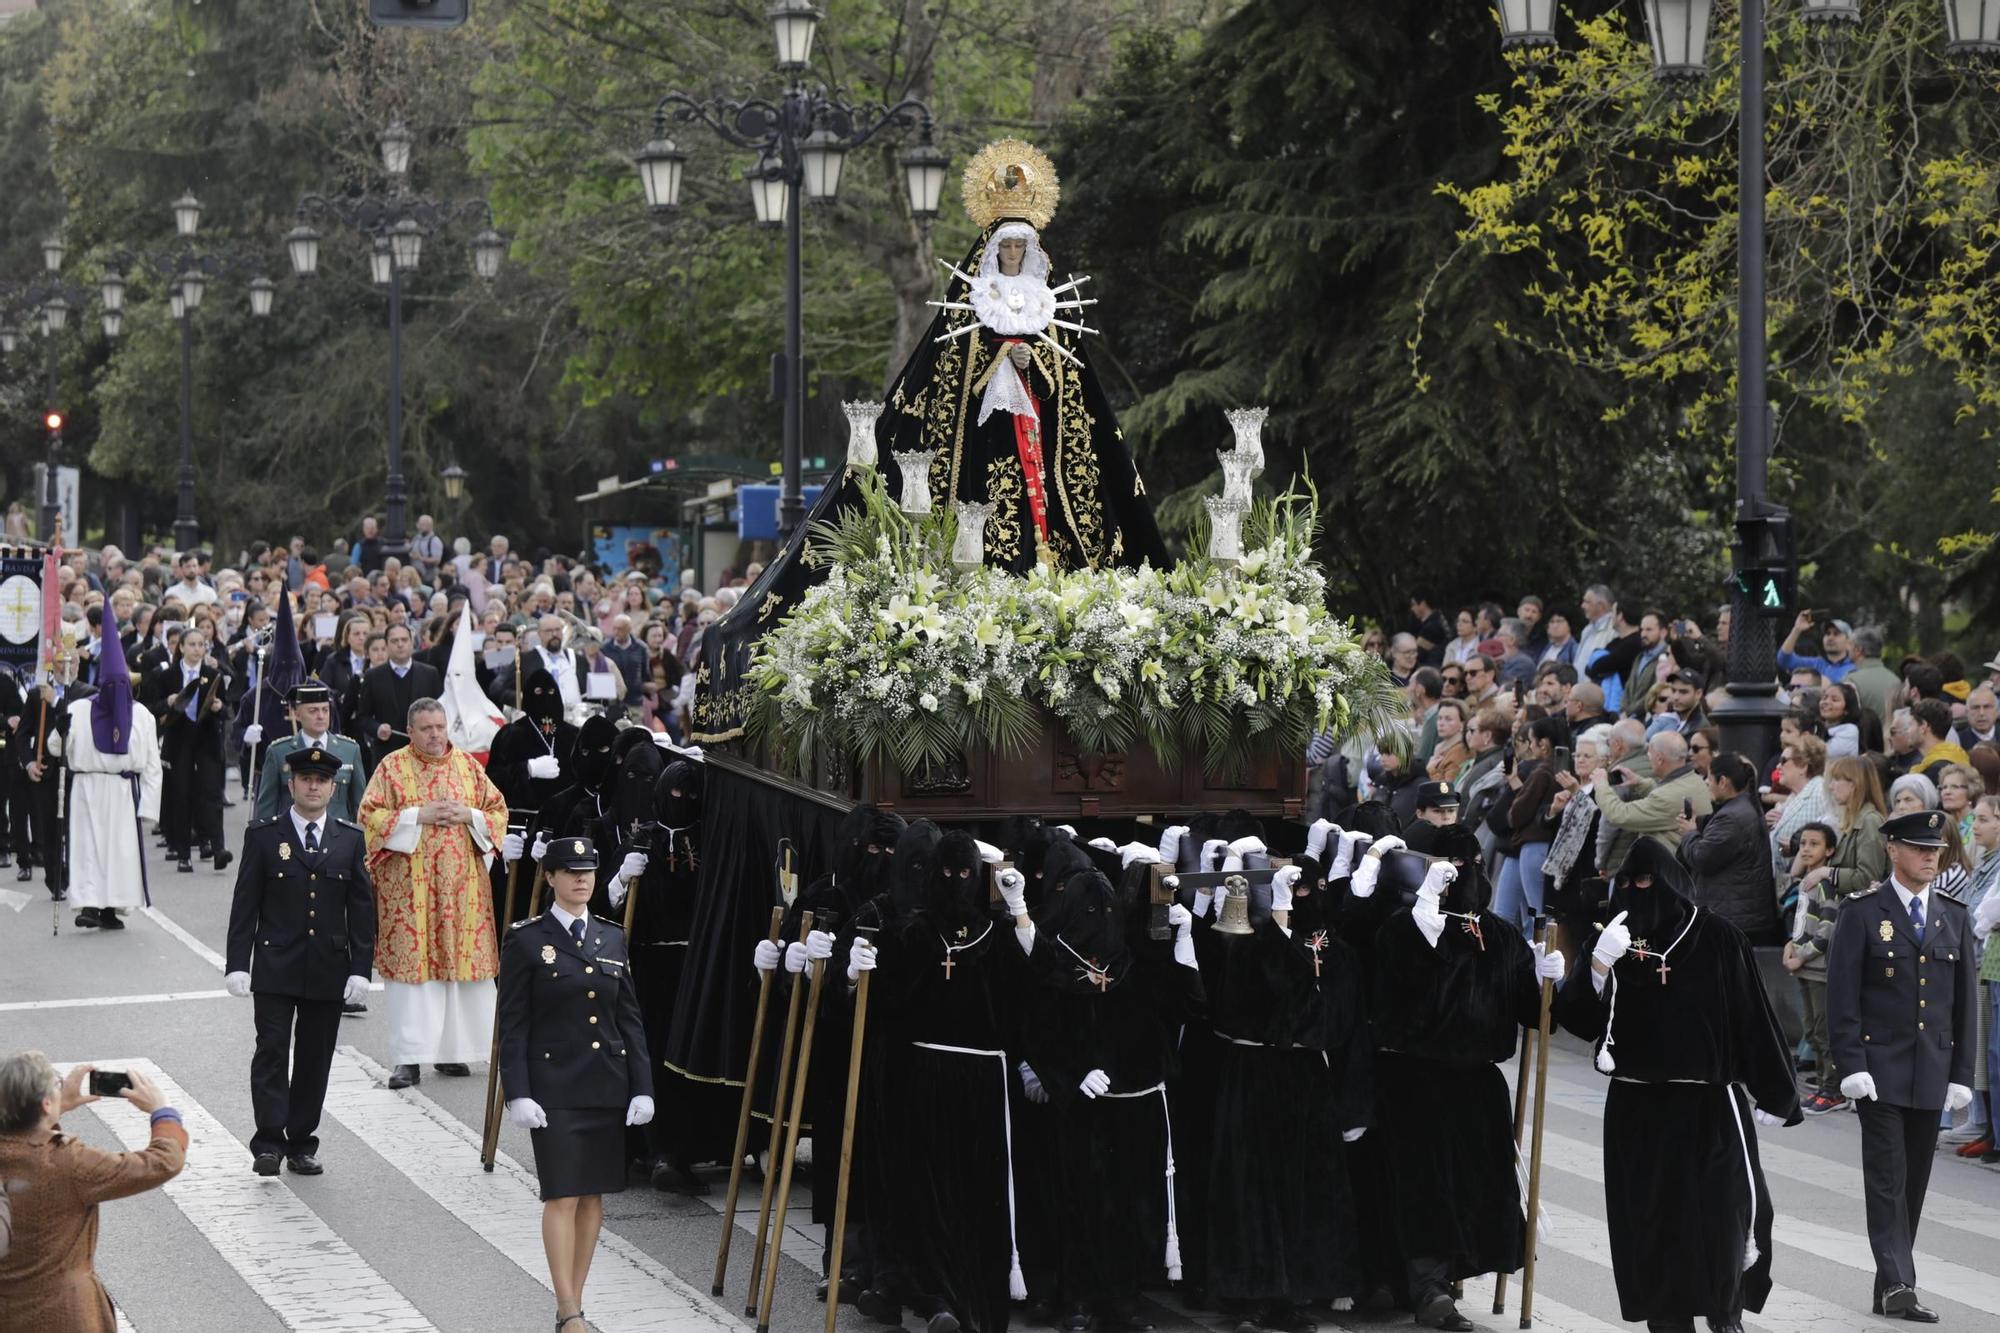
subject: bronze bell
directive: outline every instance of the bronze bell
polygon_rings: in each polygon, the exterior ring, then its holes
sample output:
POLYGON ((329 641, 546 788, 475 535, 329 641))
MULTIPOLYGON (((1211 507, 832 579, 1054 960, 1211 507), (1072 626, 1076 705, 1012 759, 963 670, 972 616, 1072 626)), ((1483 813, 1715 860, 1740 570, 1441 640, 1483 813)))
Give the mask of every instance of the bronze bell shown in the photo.
POLYGON ((1255 933, 1249 919, 1249 906, 1248 881, 1239 877, 1231 877, 1219 891, 1224 895, 1221 910, 1213 930, 1222 935, 1247 936, 1255 933))

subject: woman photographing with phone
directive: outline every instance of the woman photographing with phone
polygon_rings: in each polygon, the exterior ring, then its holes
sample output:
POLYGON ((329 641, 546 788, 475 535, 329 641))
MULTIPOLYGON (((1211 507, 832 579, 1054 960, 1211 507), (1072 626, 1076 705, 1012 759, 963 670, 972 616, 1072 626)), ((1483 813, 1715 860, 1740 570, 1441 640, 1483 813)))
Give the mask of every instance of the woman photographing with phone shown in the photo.
POLYGON ((151 1117, 151 1137, 145 1150, 105 1153, 61 1131, 60 1115, 101 1099, 84 1091, 92 1066, 78 1065, 60 1079, 43 1053, 29 1050, 0 1058, 0 1176, 12 1207, 12 1246, 0 1259, 0 1304, 10 1328, 59 1329, 67 1333, 114 1333, 117 1315, 94 1269, 99 1203, 144 1192, 176 1177, 185 1163, 188 1139, 178 1114, 143 1073, 131 1071, 117 1096, 151 1117))

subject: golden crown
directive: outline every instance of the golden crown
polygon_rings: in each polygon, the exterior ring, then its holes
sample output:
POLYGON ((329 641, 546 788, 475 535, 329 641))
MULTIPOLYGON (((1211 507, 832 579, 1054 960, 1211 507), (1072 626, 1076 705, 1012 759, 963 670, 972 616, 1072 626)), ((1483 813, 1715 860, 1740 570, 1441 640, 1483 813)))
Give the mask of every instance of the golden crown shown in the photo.
POLYGON ((1026 141, 1010 138, 987 144, 968 164, 963 177, 963 202, 968 217, 983 230, 1004 218, 1020 218, 1040 231, 1052 219, 1060 199, 1060 183, 1053 164, 1046 155, 1026 141))

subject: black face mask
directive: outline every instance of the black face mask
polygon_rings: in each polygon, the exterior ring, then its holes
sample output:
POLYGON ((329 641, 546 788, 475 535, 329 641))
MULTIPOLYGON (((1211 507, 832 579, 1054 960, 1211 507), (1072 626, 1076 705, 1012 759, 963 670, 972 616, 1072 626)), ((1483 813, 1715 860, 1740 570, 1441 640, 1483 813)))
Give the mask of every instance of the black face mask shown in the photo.
POLYGON ((587 789, 600 791, 611 774, 613 761, 612 753, 618 730, 614 723, 601 715, 588 718, 579 731, 576 753, 576 769, 578 781, 587 789))
POLYGON ((1092 869, 1072 872, 1061 881, 1059 890, 1049 896, 1039 928, 1053 936, 1082 958, 1101 969, 1124 955, 1126 948, 1124 925, 1116 892, 1102 873, 1092 869))
POLYGON ((939 932, 948 934, 953 927, 977 927, 986 924, 987 884, 976 841, 966 832, 955 830, 944 835, 938 845, 935 867, 926 884, 922 910, 939 932))
POLYGON ((925 817, 911 822, 898 838, 890 860, 886 884, 891 890, 896 911, 902 917, 906 918, 918 911, 923 904, 926 888, 936 864, 938 850, 943 834, 938 825, 925 817))
POLYGON ((1691 914, 1691 884, 1677 861, 1651 838, 1641 838, 1613 882, 1607 909, 1611 914, 1626 913, 1625 925, 1635 940, 1644 939, 1654 952, 1668 948, 1691 914))
POLYGON ((523 683, 522 694, 522 709, 543 731, 552 732, 562 716, 563 708, 558 685, 546 671, 538 668, 529 674, 523 683))
POLYGON ((653 794, 655 818, 663 827, 681 829, 690 828, 699 821, 703 776, 699 766, 686 760, 676 760, 668 765, 654 785, 653 794))

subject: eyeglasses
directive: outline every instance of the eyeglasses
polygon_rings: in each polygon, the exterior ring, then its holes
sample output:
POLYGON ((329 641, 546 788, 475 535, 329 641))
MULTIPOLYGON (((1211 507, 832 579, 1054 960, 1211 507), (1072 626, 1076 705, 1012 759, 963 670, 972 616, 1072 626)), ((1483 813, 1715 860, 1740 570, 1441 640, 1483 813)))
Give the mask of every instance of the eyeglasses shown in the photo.
POLYGON ((1691 753, 1711 753, 1712 747, 1705 743, 1697 743, 1690 746, 1691 753))
POLYGON ((1468 667, 1464 674, 1469 678, 1475 675, 1483 676, 1491 674, 1489 669, 1481 667, 1468 667))

